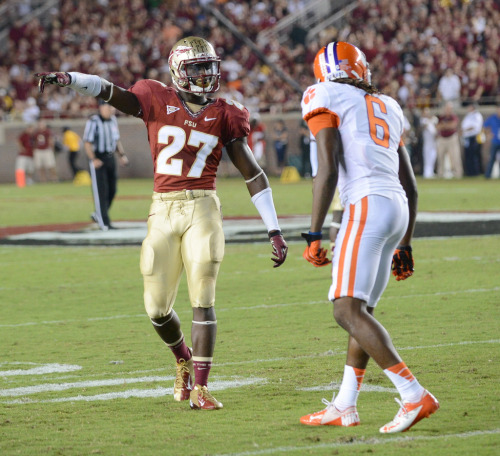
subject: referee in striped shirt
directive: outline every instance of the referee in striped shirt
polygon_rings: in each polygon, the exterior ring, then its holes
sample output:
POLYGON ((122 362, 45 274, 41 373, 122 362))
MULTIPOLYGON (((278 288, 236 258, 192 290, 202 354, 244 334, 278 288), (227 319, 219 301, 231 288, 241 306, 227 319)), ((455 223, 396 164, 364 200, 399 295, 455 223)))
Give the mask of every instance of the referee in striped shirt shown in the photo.
POLYGON ((93 115, 87 122, 83 137, 85 151, 89 160, 90 173, 92 182, 92 190, 94 199, 95 211, 90 217, 98 224, 101 230, 105 231, 114 228, 111 224, 109 216, 109 210, 116 193, 118 176, 114 154, 118 152, 120 164, 125 167, 129 163, 120 140, 120 136, 116 118, 113 114, 113 107, 99 99, 98 114, 93 115))

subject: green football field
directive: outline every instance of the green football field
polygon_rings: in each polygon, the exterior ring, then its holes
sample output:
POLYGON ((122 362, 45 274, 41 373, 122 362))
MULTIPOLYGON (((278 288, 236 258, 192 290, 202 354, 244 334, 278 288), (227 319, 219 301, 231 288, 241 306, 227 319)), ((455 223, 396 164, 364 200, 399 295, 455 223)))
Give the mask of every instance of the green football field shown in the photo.
MULTIPOLYGON (((89 214, 93 211, 93 205, 90 187, 77 187, 68 182, 39 185, 22 188, 18 188, 13 185, 0 185, 0 228, 8 226, 86 222, 90 222, 89 214)), ((418 180, 419 211, 489 211, 500 212, 500 179, 485 180, 481 177, 458 180, 418 180)), ((146 220, 152 192, 152 179, 121 179, 118 183, 118 192, 110 212, 112 220, 146 220)), ((310 179, 291 184, 283 184, 276 178, 270 178, 274 199, 278 215, 310 214, 312 198, 310 179)), ((257 212, 251 201, 245 184, 242 178, 217 179, 217 190, 222 203, 223 216, 258 216, 257 212)))
MULTIPOLYGON (((299 417, 323 408, 322 397, 330 399, 341 384, 347 336, 332 319, 332 306, 326 298, 330 281, 329 268, 315 269, 301 257, 303 244, 291 242, 288 260, 280 269, 271 268, 269 244, 227 244, 217 287, 218 338, 209 387, 225 407, 215 412, 191 411, 188 403, 176 403, 171 396, 175 371, 172 355, 157 336, 145 314, 142 302, 142 280, 138 265, 140 247, 44 247, 0 246, 0 455, 240 455, 402 455, 497 455, 500 442, 499 377, 500 235, 413 240, 416 274, 404 283, 391 280, 376 312, 411 370, 442 404, 439 411, 404 434, 381 435, 377 428, 391 420, 398 409, 394 387, 376 365, 370 362, 358 403, 361 426, 350 428, 302 426, 299 417)), ((1 227, 87 221, 90 209, 89 189, 63 184, 18 188, 0 185, 1 227)), ((490 180, 419 182, 421 211, 500 211, 499 184, 490 180)), ((122 181, 113 214, 115 220, 141 220, 147 212, 151 190, 147 181, 122 181)), ((310 204, 310 181, 288 186, 272 182, 276 205, 281 214, 309 213, 310 204)), ((255 215, 242 181, 229 179, 218 186, 226 215, 255 215)), ((191 313, 184 279, 175 306, 189 341, 191 313)))

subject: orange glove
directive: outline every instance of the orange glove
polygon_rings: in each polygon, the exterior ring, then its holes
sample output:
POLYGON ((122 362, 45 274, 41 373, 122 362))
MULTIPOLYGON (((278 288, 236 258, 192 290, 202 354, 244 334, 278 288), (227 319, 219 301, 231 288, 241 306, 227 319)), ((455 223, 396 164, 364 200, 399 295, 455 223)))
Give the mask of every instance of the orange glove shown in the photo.
POLYGON ((401 245, 397 247, 393 256, 392 267, 392 273, 396 278, 397 281, 404 280, 413 275, 414 269, 414 261, 412 255, 412 250, 411 246, 401 246, 401 245))
POLYGON ((321 241, 322 237, 321 233, 317 234, 305 233, 301 233, 302 237, 306 240, 308 245, 305 249, 303 253, 303 257, 315 267, 322 267, 327 265, 332 262, 327 257, 327 249, 321 248, 321 241))

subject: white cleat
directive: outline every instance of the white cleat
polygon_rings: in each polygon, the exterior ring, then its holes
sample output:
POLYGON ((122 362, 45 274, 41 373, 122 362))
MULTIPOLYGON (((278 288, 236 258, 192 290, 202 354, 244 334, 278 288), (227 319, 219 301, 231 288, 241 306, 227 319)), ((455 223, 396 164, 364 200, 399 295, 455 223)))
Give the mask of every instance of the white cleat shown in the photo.
POLYGON ((440 405, 434 396, 425 389, 420 401, 415 403, 403 402, 396 398, 395 399, 398 404, 400 404, 400 409, 393 420, 380 428, 380 433, 395 433, 408 431, 413 426, 421 420, 428 417, 439 409, 440 405))
POLYGON ((350 427, 359 425, 360 423, 359 415, 355 406, 350 407, 343 411, 342 412, 337 409, 334 404, 334 396, 331 402, 323 398, 322 401, 327 407, 321 411, 301 417, 299 421, 303 424, 314 426, 327 425, 350 427))

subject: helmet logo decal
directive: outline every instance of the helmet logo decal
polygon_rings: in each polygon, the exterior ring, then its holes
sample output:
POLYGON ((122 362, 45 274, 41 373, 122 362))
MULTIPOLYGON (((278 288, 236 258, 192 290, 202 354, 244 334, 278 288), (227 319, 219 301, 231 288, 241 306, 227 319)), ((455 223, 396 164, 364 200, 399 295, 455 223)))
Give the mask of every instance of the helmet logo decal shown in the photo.
POLYGON ((351 66, 348 59, 343 59, 338 61, 337 70, 345 71, 347 72, 351 70, 351 66))
POLYGON ((180 46, 176 48, 174 52, 178 54, 182 54, 183 53, 188 52, 193 49, 191 46, 180 46))

